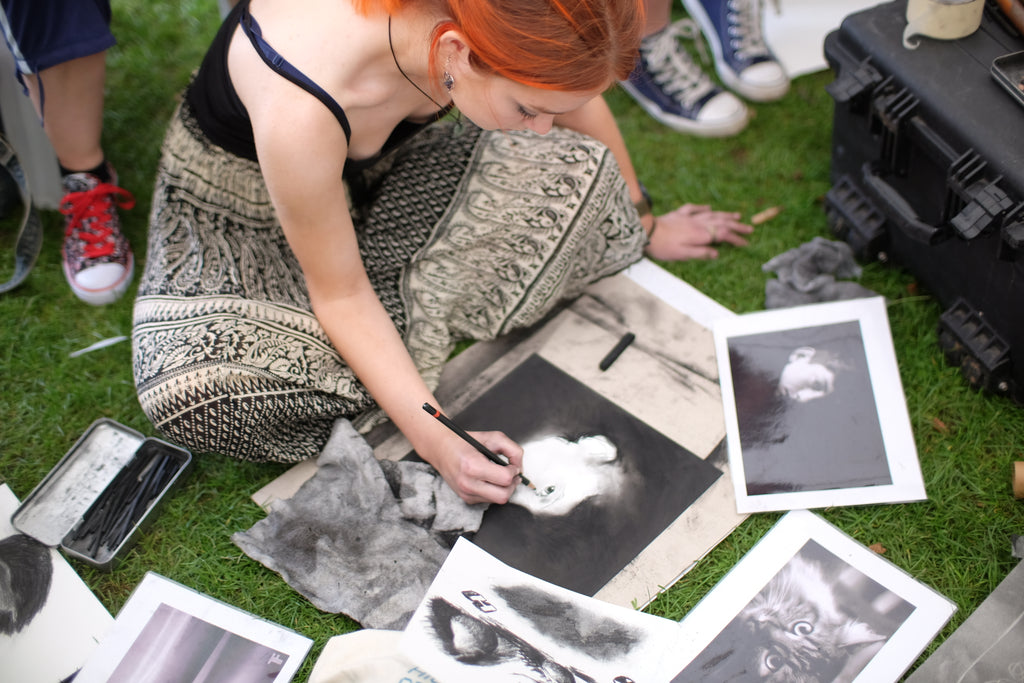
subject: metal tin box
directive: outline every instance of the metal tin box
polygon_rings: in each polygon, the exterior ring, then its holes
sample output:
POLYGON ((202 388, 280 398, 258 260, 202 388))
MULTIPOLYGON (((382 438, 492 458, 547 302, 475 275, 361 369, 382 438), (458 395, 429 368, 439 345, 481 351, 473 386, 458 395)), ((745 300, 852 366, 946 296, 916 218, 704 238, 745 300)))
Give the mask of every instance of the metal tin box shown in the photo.
POLYGON ((1011 95, 1016 102, 1024 106, 1024 51, 1019 51, 995 58, 992 63, 991 72, 996 81, 1011 95))
POLYGON ((59 462, 24 500, 12 517, 12 525, 19 531, 51 547, 59 547, 66 555, 107 571, 112 570, 142 531, 154 518, 168 495, 180 482, 191 468, 192 456, 188 451, 167 442, 144 435, 112 420, 101 418, 93 423, 59 462))

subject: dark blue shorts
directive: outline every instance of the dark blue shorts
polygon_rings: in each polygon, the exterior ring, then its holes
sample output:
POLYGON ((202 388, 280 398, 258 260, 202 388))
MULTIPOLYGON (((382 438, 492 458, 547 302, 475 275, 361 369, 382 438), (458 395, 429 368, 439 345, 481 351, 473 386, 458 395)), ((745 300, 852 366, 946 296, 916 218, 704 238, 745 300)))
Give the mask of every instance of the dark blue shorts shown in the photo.
POLYGON ((6 37, 21 73, 35 73, 70 60, 95 54, 107 50, 116 43, 110 29, 111 12, 109 0, 0 0, 9 24, 11 35, 6 37))

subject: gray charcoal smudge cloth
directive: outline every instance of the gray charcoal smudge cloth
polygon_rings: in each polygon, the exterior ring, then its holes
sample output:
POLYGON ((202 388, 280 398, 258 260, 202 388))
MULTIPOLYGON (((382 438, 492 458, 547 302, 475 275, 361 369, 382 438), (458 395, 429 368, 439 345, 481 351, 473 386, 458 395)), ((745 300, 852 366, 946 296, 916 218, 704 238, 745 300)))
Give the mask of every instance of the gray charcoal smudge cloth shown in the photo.
POLYGON ((862 270, 856 262, 851 248, 846 242, 830 241, 817 236, 809 242, 776 256, 762 266, 763 272, 776 274, 779 279, 770 279, 766 284, 765 309, 782 308, 814 303, 872 297, 878 294, 856 283, 836 278, 859 278, 862 270))
POLYGON ((324 612, 346 614, 367 628, 402 630, 414 612, 459 534, 477 531, 487 505, 466 505, 430 466, 421 462, 378 462, 366 440, 344 419, 339 419, 317 461, 318 471, 289 499, 272 503, 267 517, 246 531, 235 532, 230 539, 248 555, 279 574, 291 586, 324 612))

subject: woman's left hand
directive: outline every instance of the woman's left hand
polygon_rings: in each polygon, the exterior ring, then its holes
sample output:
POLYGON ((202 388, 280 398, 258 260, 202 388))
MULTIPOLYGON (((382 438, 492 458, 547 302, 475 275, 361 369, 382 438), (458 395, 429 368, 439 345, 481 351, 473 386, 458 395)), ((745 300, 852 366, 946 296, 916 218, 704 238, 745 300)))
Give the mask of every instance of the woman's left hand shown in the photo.
POLYGON ((754 227, 740 222, 740 213, 713 210, 707 205, 685 204, 673 211, 657 217, 655 230, 645 251, 649 257, 660 260, 716 259, 719 252, 712 246, 722 242, 742 247, 748 243, 744 236, 752 234, 754 227))

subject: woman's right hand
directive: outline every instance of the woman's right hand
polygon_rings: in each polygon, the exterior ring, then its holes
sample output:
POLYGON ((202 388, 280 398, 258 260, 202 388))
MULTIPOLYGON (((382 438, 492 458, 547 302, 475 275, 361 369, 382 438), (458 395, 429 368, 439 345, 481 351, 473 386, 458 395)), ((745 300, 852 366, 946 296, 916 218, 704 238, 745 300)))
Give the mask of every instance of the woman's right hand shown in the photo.
POLYGON ((440 442, 431 457, 424 456, 435 468, 446 482, 467 504, 486 503, 505 504, 521 481, 519 476, 522 470, 523 448, 502 432, 495 431, 471 432, 471 435, 493 452, 509 459, 509 464, 504 466, 492 462, 469 444, 454 434, 440 442))

